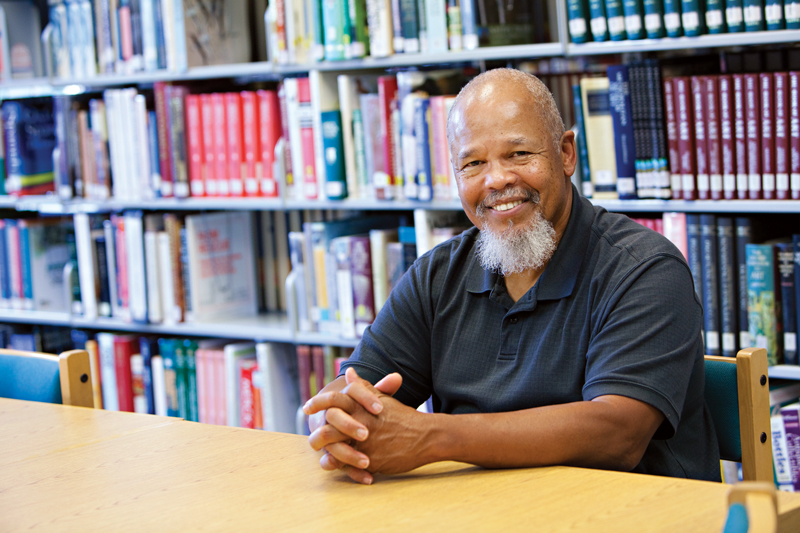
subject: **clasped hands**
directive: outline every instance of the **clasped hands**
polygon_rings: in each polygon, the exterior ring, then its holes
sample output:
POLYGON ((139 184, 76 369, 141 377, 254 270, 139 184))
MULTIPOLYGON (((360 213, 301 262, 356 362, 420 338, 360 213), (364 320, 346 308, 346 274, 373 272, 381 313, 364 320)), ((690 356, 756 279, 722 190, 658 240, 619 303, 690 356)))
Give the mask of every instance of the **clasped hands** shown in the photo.
POLYGON ((345 374, 346 386, 339 391, 331 390, 321 392, 304 405, 303 410, 309 417, 310 436, 309 442, 313 449, 326 451, 320 460, 321 468, 329 471, 340 469, 356 482, 370 485, 373 481, 372 473, 395 473, 406 472, 424 464, 415 449, 421 440, 420 424, 415 422, 416 417, 424 415, 392 398, 402 384, 402 377, 398 373, 389 374, 373 386, 359 377, 354 369, 348 368, 345 374))

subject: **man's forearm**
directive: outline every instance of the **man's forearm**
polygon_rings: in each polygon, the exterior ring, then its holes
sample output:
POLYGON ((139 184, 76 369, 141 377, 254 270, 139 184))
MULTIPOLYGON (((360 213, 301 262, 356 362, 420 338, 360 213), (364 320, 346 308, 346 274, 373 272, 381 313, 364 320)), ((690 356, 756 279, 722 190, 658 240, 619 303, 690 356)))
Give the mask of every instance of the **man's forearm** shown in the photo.
POLYGON ((426 440, 425 463, 447 460, 453 460, 493 468, 553 465, 558 464, 622 470, 630 470, 638 464, 663 415, 652 407, 632 399, 608 396, 588 402, 579 402, 504 413, 452 415, 434 414, 425 423, 426 440))

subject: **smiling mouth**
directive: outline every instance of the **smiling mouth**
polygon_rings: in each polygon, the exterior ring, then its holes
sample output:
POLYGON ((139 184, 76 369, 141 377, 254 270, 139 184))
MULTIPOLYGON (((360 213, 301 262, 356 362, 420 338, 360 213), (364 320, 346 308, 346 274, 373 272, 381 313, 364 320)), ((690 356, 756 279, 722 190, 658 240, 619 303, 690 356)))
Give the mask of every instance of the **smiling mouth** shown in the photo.
POLYGON ((522 204, 524 202, 520 200, 493 206, 489 208, 499 212, 506 211, 512 209, 517 206, 522 204))

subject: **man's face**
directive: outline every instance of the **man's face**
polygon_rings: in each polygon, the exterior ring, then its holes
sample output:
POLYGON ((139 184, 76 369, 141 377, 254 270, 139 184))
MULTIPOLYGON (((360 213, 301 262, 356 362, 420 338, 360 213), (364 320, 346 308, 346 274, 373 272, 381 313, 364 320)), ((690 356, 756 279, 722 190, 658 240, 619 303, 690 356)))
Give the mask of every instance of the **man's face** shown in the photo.
POLYGON ((500 87, 491 82, 476 90, 460 104, 453 119, 453 140, 451 151, 461 202, 468 217, 480 230, 487 230, 496 235, 506 235, 530 228, 536 224, 535 212, 539 211, 542 217, 553 224, 559 238, 566 226, 571 200, 571 189, 569 177, 574 169, 574 144, 570 133, 566 133, 560 144, 567 145, 566 150, 556 151, 552 139, 526 90, 512 84, 500 87))

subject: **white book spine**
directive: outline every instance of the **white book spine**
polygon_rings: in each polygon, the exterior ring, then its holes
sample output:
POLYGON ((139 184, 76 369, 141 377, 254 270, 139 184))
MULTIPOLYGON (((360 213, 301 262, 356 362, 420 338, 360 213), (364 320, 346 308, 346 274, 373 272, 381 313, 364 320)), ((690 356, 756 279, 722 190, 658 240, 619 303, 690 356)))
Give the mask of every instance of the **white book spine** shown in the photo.
MULTIPOLYGON (((144 370, 144 362, 141 354, 133 354, 130 358, 131 376, 134 384, 140 384, 143 388, 144 370)), ((135 413, 147 414, 147 401, 143 390, 134 389, 133 394, 133 407, 135 413)))
POLYGON ((300 130, 298 84, 296 78, 288 78, 284 80, 284 85, 286 97, 286 103, 287 119, 289 126, 289 142, 292 161, 292 167, 294 175, 294 193, 296 197, 301 198, 304 196, 303 171, 304 166, 302 152, 302 143, 300 130))
POLYGON ((165 232, 158 232, 156 237, 157 241, 158 267, 160 282, 160 293, 161 299, 160 304, 162 311, 164 324, 173 325, 181 320, 179 307, 176 304, 174 297, 174 274, 172 269, 170 236, 165 232))
POLYGON ((295 415, 299 401, 297 386, 297 380, 290 375, 290 359, 296 357, 287 345, 263 342, 256 344, 256 356, 259 370, 262 374, 261 384, 262 406, 265 430, 290 433, 295 431, 295 415))
POLYGON ((358 108, 358 101, 353 81, 349 75, 339 75, 337 79, 342 127, 342 133, 346 175, 348 193, 348 197, 353 198, 358 198, 357 170, 355 156, 355 148, 352 125, 353 115, 353 109, 358 108))
POLYGON ((71 72, 74 78, 83 79, 88 77, 85 67, 83 50, 86 38, 83 29, 80 6, 77 0, 69 0, 66 7, 67 11, 67 23, 69 50, 69 59, 71 72))
POLYGON ((146 323, 148 318, 147 311, 145 261, 143 239, 143 227, 141 213, 126 213, 124 216, 126 249, 128 265, 129 303, 131 317, 134 322, 146 323))
MULTIPOLYGON (((328 81, 325 76, 334 76, 333 74, 323 73, 318 70, 311 70, 309 73, 309 81, 311 96, 312 123, 316 170, 318 198, 321 199, 326 195, 326 184, 327 180, 325 158, 325 149, 323 141, 322 128, 322 120, 321 113, 328 108, 324 104, 323 99, 327 99, 330 96, 322 93, 331 89, 324 84, 328 81)), ((332 90, 336 93, 338 88, 334 83, 332 90)))
POLYGON ((426 16, 426 28, 428 44, 428 53, 435 53, 446 52, 448 48, 447 16, 446 11, 446 3, 442 1, 432 0, 425 0, 426 16))
POLYGON ((97 339, 100 363, 103 403, 104 410, 115 411, 119 411, 119 404, 116 377, 116 373, 114 357, 114 335, 110 333, 98 333, 96 337, 97 339))
POLYGON ((145 71, 154 71, 158 69, 158 60, 155 13, 156 4, 154 0, 140 0, 140 13, 142 29, 143 59, 145 71))
POLYGON ((149 323, 162 323, 164 315, 162 309, 162 296, 163 287, 161 282, 160 267, 160 252, 157 241, 158 236, 156 231, 145 231, 144 236, 144 244, 146 271, 147 299, 147 315, 149 323))
POLYGON ((369 232, 370 242, 370 252, 373 281, 373 293, 375 313, 377 314, 388 298, 388 284, 386 264, 386 248, 389 236, 385 230, 374 230, 369 232))
POLYGON ((51 22, 55 27, 54 31, 59 33, 61 37, 57 49, 53 50, 56 76, 63 79, 68 79, 73 77, 77 77, 77 73, 73 72, 70 57, 69 34, 69 29, 67 11, 67 7, 63 3, 55 5, 51 8, 50 13, 51 22))
POLYGON ((341 329, 340 328, 341 337, 351 339, 356 338, 353 291, 353 285, 352 274, 349 269, 336 269, 336 285, 338 294, 339 314, 341 329))
POLYGON ((97 287, 91 236, 89 215, 84 213, 79 213, 74 215, 74 224, 76 247, 76 251, 78 262, 79 281, 81 297, 84 313, 84 317, 88 319, 95 319, 98 315, 96 286, 97 287))
POLYGON ((137 92, 135 88, 129 88, 121 90, 124 114, 124 118, 123 127, 125 138, 124 152, 127 171, 125 177, 126 198, 130 200, 141 200, 141 186, 142 180, 140 172, 140 157, 138 153, 139 148, 135 99, 137 92))
MULTIPOLYGON (((185 71, 188 67, 185 27, 184 19, 183 0, 172 0, 174 5, 172 11, 174 28, 172 34, 175 50, 175 69, 180 72, 185 71)), ((168 2, 171 0, 162 0, 168 2)))
MULTIPOLYGON (((10 49, 7 25, 5 11, 0 4, 0 80, 4 81, 11 80, 11 70, 10 49)), ((54 50, 52 54, 56 54, 59 50, 54 50)))
POLYGON ((150 163, 151 160, 148 125, 148 112, 146 106, 146 100, 144 95, 136 94, 134 97, 134 102, 136 137, 136 150, 138 157, 138 181, 135 188, 137 197, 141 199, 152 199, 155 195, 151 186, 152 182, 150 163))
POLYGON ((151 357, 151 371, 153 392, 154 400, 155 414, 159 416, 168 416, 165 379, 163 360, 161 356, 155 355, 151 357))
POLYGON ((174 25, 173 4, 172 0, 161 0, 162 18, 163 24, 162 24, 164 35, 164 43, 166 58, 166 65, 168 70, 173 71, 178 71, 177 64, 174 25))
POLYGON ((82 23, 83 39, 83 57, 84 69, 87 77, 91 78, 96 77, 97 73, 96 51, 95 42, 95 26, 93 20, 92 5, 89 0, 82 0, 80 4, 80 15, 82 23))

